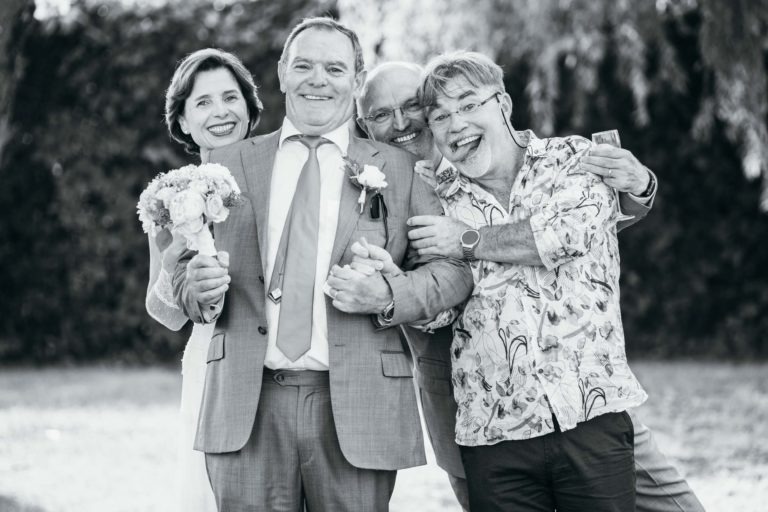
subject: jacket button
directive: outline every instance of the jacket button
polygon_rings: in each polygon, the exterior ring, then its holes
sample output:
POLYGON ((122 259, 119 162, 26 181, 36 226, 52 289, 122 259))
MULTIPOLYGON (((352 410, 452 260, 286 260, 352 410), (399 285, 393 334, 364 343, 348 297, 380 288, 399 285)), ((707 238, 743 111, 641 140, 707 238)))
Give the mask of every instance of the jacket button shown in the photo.
POLYGON ((258 275, 258 279, 263 285, 264 281, 264 277, 260 275, 259 277, 258 275))
POLYGON ((265 335, 267 334, 267 330, 265 327, 261 326, 258 327, 258 331, 261 335, 265 335))

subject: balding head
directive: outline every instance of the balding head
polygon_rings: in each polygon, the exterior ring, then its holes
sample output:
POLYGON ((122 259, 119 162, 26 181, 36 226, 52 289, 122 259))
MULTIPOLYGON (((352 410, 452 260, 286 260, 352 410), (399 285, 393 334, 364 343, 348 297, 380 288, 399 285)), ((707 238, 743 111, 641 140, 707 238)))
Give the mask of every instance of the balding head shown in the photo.
POLYGON ((423 159, 434 159, 435 150, 432 135, 426 123, 426 118, 419 104, 417 95, 421 82, 422 67, 416 64, 407 62, 386 62, 378 66, 369 73, 358 101, 359 123, 372 139, 400 147, 423 159))

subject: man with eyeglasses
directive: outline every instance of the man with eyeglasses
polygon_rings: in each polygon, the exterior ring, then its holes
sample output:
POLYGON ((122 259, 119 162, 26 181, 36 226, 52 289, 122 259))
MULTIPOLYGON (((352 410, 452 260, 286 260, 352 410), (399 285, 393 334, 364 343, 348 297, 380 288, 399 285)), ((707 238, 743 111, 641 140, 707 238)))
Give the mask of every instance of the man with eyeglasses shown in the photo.
MULTIPOLYGON (((422 67, 411 63, 392 62, 380 65, 369 74, 358 104, 359 124, 373 139, 390 143, 412 152, 422 159, 417 170, 434 185, 449 182, 456 177, 456 171, 437 148, 417 96, 422 67)), ((428 431, 439 465, 446 470, 457 498, 465 510, 469 509, 463 468, 454 439, 453 428, 456 406, 451 395, 449 348, 452 336, 449 329, 443 327, 430 336, 412 329, 406 330, 416 369, 416 378, 428 431)), ((647 427, 634 418, 637 480, 637 511, 704 510, 685 481, 657 448, 647 427)), ((601 175, 606 183, 621 190, 621 210, 634 215, 634 221, 620 221, 619 229, 627 226, 643 217, 650 208, 655 192, 655 178, 630 152, 604 145, 592 147, 591 156, 581 158, 580 169, 601 175)), ((415 220, 430 228, 413 231, 414 235, 430 234, 417 241, 424 251, 458 252, 459 257, 464 256, 459 239, 468 226, 445 217, 415 220)), ((453 116, 471 116, 499 100, 500 93, 493 91, 485 98, 473 99, 460 104, 457 112, 437 111, 433 113, 433 122, 439 127, 449 122, 453 116)), ((507 248, 497 239, 509 238, 499 232, 508 226, 482 227, 483 241, 497 241, 487 249, 503 253, 507 248)), ((529 250, 537 250, 533 239, 525 239, 529 250)), ((461 146, 474 146, 476 140, 466 140, 461 146)), ((476 244, 477 253, 487 248, 476 244)))
MULTIPOLYGON (((635 509, 634 429, 627 410, 643 403, 647 396, 627 365, 619 301, 619 259, 616 226, 619 210, 615 194, 595 175, 581 171, 579 161, 592 146, 582 137, 538 139, 531 131, 515 132, 510 124, 512 101, 504 89, 502 70, 487 57, 470 52, 440 56, 428 64, 420 94, 435 141, 442 154, 456 166, 459 175, 437 185, 448 215, 468 226, 461 238, 464 257, 472 263, 476 286, 455 326, 452 350, 452 375, 457 405, 456 436, 466 473, 471 509, 489 512, 511 510, 562 511, 630 511, 635 509), (484 240, 480 229, 502 224, 509 225, 508 239, 484 240), (475 251, 481 240, 498 251, 500 256, 478 260, 475 251)), ((413 241, 426 254, 438 252, 420 239, 431 237, 432 225, 411 231, 413 241)))

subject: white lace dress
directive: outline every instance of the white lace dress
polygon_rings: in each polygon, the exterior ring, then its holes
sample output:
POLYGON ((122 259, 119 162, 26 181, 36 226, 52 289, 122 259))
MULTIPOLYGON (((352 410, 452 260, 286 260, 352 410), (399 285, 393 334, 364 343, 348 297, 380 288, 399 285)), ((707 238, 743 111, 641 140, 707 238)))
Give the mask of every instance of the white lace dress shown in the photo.
MULTIPOLYGON (((208 348, 215 324, 195 324, 185 348, 182 360, 182 384, 179 427, 178 464, 176 478, 176 510, 180 512, 218 512, 206 471, 204 453, 193 450, 193 445, 202 398, 206 368, 206 359, 208 348)), ((174 302, 171 277, 161 266, 161 255, 154 241, 150 236, 150 278, 146 300, 146 311, 156 320, 171 330, 177 331, 189 320, 174 302)))

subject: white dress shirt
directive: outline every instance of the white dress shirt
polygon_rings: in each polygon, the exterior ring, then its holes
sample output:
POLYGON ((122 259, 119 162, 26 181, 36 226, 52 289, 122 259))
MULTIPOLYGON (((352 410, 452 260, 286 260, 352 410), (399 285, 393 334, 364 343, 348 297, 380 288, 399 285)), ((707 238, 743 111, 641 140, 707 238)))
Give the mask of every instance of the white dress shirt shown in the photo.
MULTIPOLYGON (((311 343, 309 351, 295 361, 288 359, 276 345, 280 305, 266 299, 266 314, 269 327, 265 366, 272 369, 313 370, 329 370, 328 335, 325 298, 322 289, 328 275, 336 232, 341 193, 345 176, 342 157, 347 153, 349 142, 349 127, 345 124, 321 136, 332 142, 318 146, 317 152, 321 179, 318 245, 314 292, 311 343)), ((266 289, 270 290, 270 282, 279 244, 300 174, 309 154, 308 148, 298 141, 286 141, 288 137, 302 133, 285 117, 282 127, 271 180, 268 220, 266 278, 266 289)))

